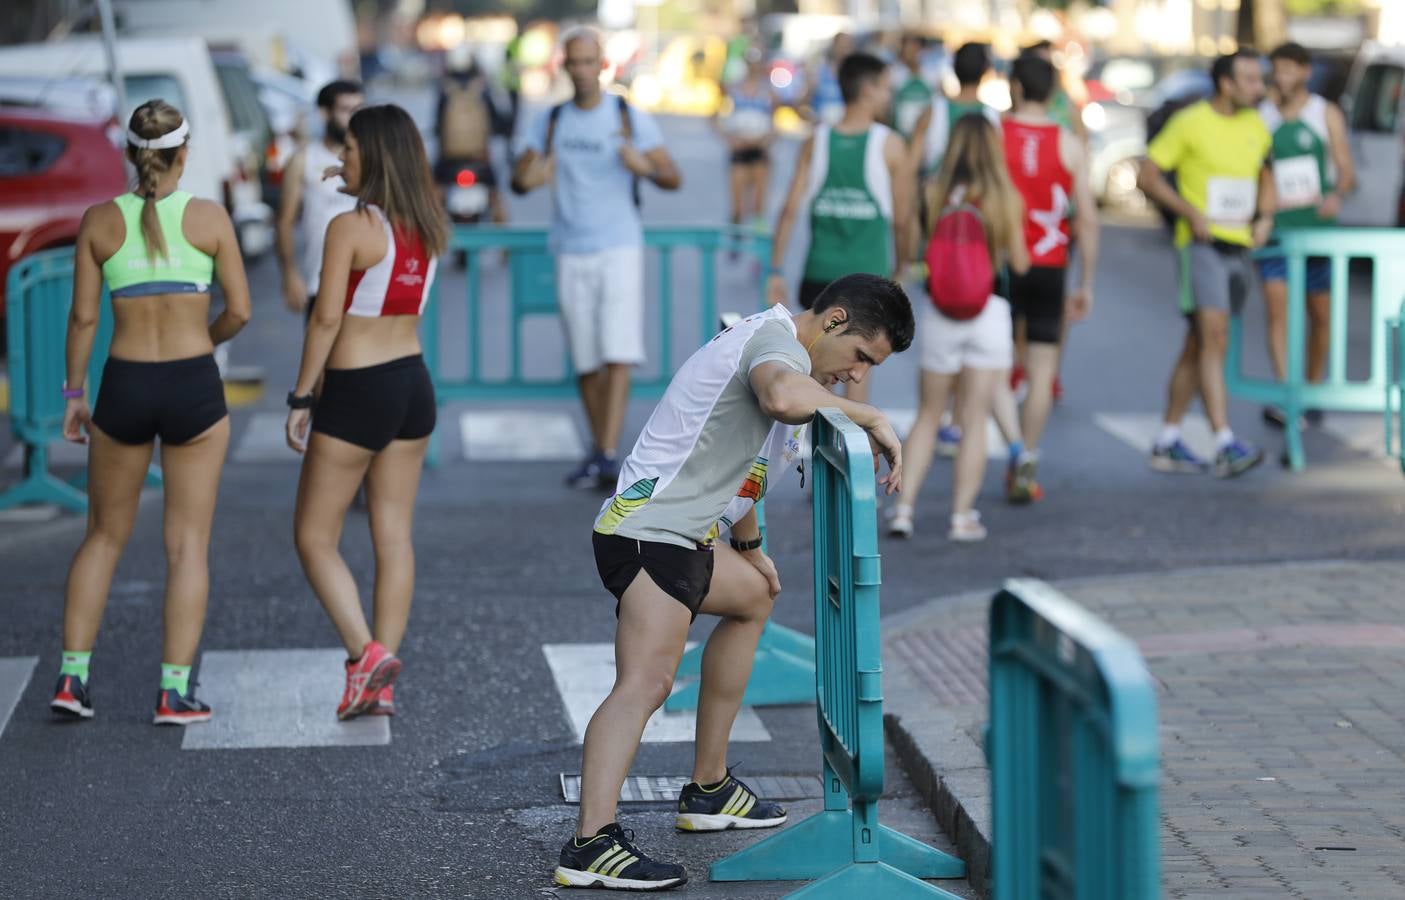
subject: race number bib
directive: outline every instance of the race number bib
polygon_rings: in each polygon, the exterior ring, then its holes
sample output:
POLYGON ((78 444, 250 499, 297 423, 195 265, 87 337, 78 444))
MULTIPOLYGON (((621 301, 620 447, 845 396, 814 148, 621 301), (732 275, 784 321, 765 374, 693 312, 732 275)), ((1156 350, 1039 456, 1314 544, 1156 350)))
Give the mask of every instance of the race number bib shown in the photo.
POLYGON ((1229 226, 1240 226, 1248 224, 1254 216, 1257 196, 1257 185, 1253 179, 1220 178, 1210 178, 1208 182, 1206 215, 1213 224, 1229 226))
POLYGON ((1322 187, 1319 167, 1314 156, 1299 156, 1275 161, 1273 165, 1273 171, 1279 209, 1286 210, 1315 206, 1321 201, 1322 187))

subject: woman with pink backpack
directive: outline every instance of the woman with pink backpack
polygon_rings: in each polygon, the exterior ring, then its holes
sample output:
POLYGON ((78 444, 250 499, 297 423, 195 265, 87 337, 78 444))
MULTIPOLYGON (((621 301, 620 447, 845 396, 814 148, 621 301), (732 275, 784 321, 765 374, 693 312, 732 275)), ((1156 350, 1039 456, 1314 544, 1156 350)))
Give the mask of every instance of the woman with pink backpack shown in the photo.
POLYGON ((908 472, 901 503, 894 507, 888 533, 902 537, 911 537, 916 499, 934 454, 937 429, 955 384, 959 385, 963 437, 955 460, 953 497, 949 536, 953 541, 980 541, 987 533, 974 504, 984 477, 986 462, 986 422, 1014 358, 1009 301, 995 293, 995 274, 1005 265, 1014 273, 1024 273, 1031 264, 1023 236, 1023 203, 1007 172, 999 129, 980 115, 966 115, 953 124, 946 154, 936 175, 926 186, 928 291, 931 301, 919 315, 920 366, 919 411, 903 449, 908 472))

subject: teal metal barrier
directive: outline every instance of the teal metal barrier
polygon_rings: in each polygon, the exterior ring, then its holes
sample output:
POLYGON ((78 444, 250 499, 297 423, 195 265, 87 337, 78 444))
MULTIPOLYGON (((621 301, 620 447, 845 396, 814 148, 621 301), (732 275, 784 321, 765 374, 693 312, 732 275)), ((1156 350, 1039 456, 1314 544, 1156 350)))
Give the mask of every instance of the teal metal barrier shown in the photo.
POLYGON ((1243 328, 1240 314, 1232 315, 1226 366, 1228 392, 1254 402, 1277 405, 1286 412, 1285 441, 1290 467, 1299 472, 1305 464, 1300 425, 1302 413, 1309 407, 1331 411, 1379 413, 1386 383, 1387 349, 1385 322, 1405 296, 1405 229, 1333 228, 1285 230, 1280 241, 1287 264, 1287 371, 1285 380, 1257 379, 1243 375, 1243 328), (1325 257, 1331 261, 1331 340, 1326 378, 1320 383, 1307 383, 1305 360, 1306 324, 1305 272, 1308 257, 1325 257), (1348 350, 1349 264, 1352 259, 1367 259, 1372 263, 1370 375, 1366 380, 1349 381, 1346 370, 1348 350))
POLYGON ((964 863, 878 822, 878 802, 885 782, 879 618, 879 564, 873 459, 866 434, 836 409, 824 409, 816 417, 811 428, 815 550, 816 690, 825 793, 825 810, 712 865, 709 876, 715 881, 818 880, 787 896, 816 899, 861 897, 891 899, 956 896, 918 879, 925 878, 958 878, 965 875, 964 863))
MULTIPOLYGON (((66 376, 66 334, 73 287, 73 248, 59 248, 25 256, 10 269, 6 289, 7 349, 10 384, 10 424, 13 435, 24 448, 23 478, 0 493, 0 509, 27 504, 55 504, 79 513, 87 511, 87 497, 82 491, 49 472, 48 445, 62 440, 62 423, 66 404, 60 393, 66 376)), ((104 293, 98 329, 88 369, 87 387, 89 397, 96 398, 113 328, 110 306, 104 293)))
POLYGON ((1387 358, 1389 362, 1389 370, 1386 387, 1385 422, 1385 443, 1387 456, 1398 456, 1402 470, 1405 473, 1405 301, 1402 301, 1399 316, 1387 321, 1387 358))
POLYGON ((1157 794, 1160 775, 1156 696, 1150 676, 1135 644, 1045 584, 1031 580, 1011 580, 993 600, 990 612, 990 715, 987 748, 991 771, 993 834, 991 868, 994 900, 1153 900, 1160 897, 1157 794))

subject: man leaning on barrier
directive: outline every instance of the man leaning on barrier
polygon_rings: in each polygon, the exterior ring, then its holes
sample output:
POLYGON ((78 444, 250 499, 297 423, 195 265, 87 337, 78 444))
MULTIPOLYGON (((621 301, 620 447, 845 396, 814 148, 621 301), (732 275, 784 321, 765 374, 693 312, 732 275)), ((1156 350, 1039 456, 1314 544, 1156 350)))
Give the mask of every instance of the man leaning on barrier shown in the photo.
POLYGON ((633 834, 615 822, 616 804, 648 720, 669 695, 691 622, 699 612, 722 618, 708 640, 702 664, 692 778, 681 794, 676 826, 685 832, 774 827, 787 820, 783 807, 761 799, 726 769, 727 742, 744 694, 758 640, 780 588, 776 568, 762 548, 754 506, 765 493, 771 468, 779 472, 798 455, 805 426, 821 407, 836 407, 867 432, 877 453, 888 459, 889 473, 880 480, 890 494, 901 488, 901 446, 887 419, 877 408, 833 395, 827 388, 837 383, 861 383, 871 368, 911 345, 914 313, 900 286, 880 276, 857 274, 835 280, 818 296, 812 309, 793 316, 780 304, 731 326, 700 349, 679 369, 623 465, 614 494, 596 518, 592 538, 600 580, 617 599, 616 678, 612 691, 593 715, 584 740, 580 813, 576 835, 564 844, 554 878, 559 885, 633 890, 669 888, 686 882, 683 866, 652 860, 633 844, 633 834), (723 529, 730 532, 729 544, 714 544, 723 529))

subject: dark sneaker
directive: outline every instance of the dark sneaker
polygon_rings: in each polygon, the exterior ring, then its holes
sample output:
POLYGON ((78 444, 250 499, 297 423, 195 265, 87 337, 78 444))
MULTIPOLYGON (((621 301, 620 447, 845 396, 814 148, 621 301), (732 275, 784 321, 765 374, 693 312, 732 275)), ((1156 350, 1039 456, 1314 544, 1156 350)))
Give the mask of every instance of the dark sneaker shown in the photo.
POLYGON ((633 844, 634 832, 612 823, 600 829, 595 836, 581 843, 574 836, 563 845, 553 877, 556 884, 566 887, 597 887, 616 890, 651 891, 665 890, 687 883, 687 873, 681 865, 657 862, 649 858, 633 844))
POLYGON ((211 708, 194 697, 193 688, 185 695, 174 689, 164 689, 159 692, 153 723, 157 725, 185 725, 210 721, 212 714, 211 708))
POLYGON ((582 462, 580 466, 566 477, 565 481, 568 486, 578 489, 588 489, 597 487, 600 483, 603 455, 595 453, 582 462))
POLYGON ((1014 505, 1023 505, 1037 502, 1043 498, 1043 491, 1036 480, 1038 459, 1025 452, 1010 460, 1006 477, 1007 501, 1014 505))
POLYGON ((1149 462, 1152 468, 1162 472, 1190 474, 1204 473, 1209 467, 1207 463, 1196 456, 1180 439, 1168 447, 1154 446, 1149 462))
POLYGON ((597 476, 597 487, 613 492, 617 486, 620 472, 620 463, 618 459, 613 459, 602 454, 597 459, 599 470, 597 476))
POLYGON ((50 705, 51 709, 65 716, 85 719, 94 717, 94 711, 85 682, 76 675, 60 674, 50 705))
POLYGON ((1214 476, 1221 478, 1235 477, 1257 466, 1264 459, 1262 450, 1238 440, 1219 450, 1214 465, 1214 476))
POLYGON ((745 784, 731 775, 731 771, 716 789, 708 790, 696 783, 689 783, 681 790, 676 825, 678 830, 700 832, 777 827, 787 821, 787 811, 780 804, 762 800, 745 784))

